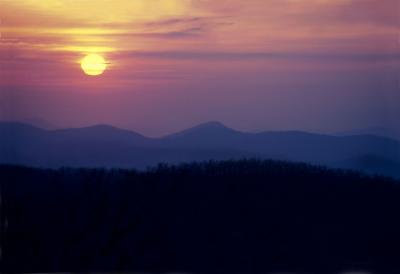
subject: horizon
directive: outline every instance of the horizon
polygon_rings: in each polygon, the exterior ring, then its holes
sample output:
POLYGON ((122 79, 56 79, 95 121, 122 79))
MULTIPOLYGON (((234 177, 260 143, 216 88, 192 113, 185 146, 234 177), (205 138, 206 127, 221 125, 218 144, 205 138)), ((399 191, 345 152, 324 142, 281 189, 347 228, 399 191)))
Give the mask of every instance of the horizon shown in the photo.
POLYGON ((171 0, 97 1, 95 6, 89 1, 74 2, 49 0, 43 1, 29 0, 13 1, 3 0, 0 12, 0 73, 0 120, 41 121, 61 128, 105 124, 137 131, 149 136, 160 136, 207 121, 220 121, 230 127, 244 131, 279 130, 297 130, 322 133, 330 133, 380 127, 400 133, 398 78, 400 63, 398 35, 398 1, 354 0, 325 1, 321 0, 296 1, 292 0, 254 0, 244 3, 238 0, 222 1, 171 0))
POLYGON ((0 124, 19 124, 29 126, 43 130, 50 131, 66 130, 83 129, 87 129, 99 127, 106 127, 117 130, 127 131, 138 134, 151 139, 158 139, 181 133, 188 130, 206 126, 210 127, 216 125, 221 128, 234 131, 240 133, 248 134, 271 133, 275 133, 279 132, 286 133, 299 132, 308 134, 340 137, 353 136, 370 135, 379 137, 383 137, 400 141, 400 132, 391 131, 387 128, 379 127, 363 128, 345 131, 331 132, 316 132, 303 130, 285 129, 280 129, 276 130, 272 129, 263 129, 255 131, 247 131, 231 127, 219 121, 206 121, 173 131, 160 135, 152 136, 154 135, 148 135, 135 129, 119 127, 111 124, 92 124, 74 127, 58 127, 54 125, 50 126, 42 125, 24 121, 12 120, 0 120, 0 124))
POLYGON ((31 0, 0 0, 0 226, 2 266, 9 273, 103 273, 107 272, 174 273, 340 273, 345 274, 400 273, 400 220, 397 215, 400 210, 400 0, 31 0))

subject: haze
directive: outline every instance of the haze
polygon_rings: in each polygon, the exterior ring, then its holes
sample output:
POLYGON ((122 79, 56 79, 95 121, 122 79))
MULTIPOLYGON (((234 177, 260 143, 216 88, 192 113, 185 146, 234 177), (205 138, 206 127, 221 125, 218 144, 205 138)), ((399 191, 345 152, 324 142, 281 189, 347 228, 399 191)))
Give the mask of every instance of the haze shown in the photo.
POLYGON ((98 124, 109 124, 138 131, 149 136, 160 136, 207 121, 216 120, 236 129, 250 131, 291 129, 330 133, 373 127, 379 127, 400 132, 399 51, 399 0, 253 0, 249 1, 231 0, 164 0, 102 1, 2 0, 0 4, 0 119, 40 123, 55 127, 77 127, 98 124), (108 68, 100 77, 89 77, 82 72, 78 61, 90 53, 101 54, 108 63, 108 68))

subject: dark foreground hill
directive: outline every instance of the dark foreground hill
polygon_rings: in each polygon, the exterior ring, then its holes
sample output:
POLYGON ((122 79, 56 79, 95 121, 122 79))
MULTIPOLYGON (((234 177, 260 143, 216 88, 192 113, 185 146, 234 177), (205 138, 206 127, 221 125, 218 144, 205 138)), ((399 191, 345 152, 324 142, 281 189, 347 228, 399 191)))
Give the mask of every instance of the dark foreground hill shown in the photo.
POLYGON ((114 271, 123 272, 191 272, 280 273, 289 271, 307 273, 341 273, 346 270, 367 270, 373 273, 399 273, 400 267, 400 186, 398 181, 382 177, 368 177, 361 174, 327 169, 308 165, 269 161, 244 160, 238 161, 199 163, 177 166, 160 166, 146 172, 130 170, 78 169, 45 170, 14 166, 0 166, 0 177, 2 197, 1 220, 2 273, 114 271))

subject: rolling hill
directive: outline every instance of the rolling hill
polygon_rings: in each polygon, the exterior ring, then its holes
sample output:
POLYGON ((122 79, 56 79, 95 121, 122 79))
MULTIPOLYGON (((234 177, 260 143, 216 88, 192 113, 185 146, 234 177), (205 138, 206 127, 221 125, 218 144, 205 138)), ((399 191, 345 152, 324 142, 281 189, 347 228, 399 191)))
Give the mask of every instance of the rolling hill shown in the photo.
POLYGON ((211 122, 203 124, 160 138, 150 138, 135 132, 104 125, 99 125, 83 128, 75 128, 59 130, 45 130, 25 124, 2 122, 0 126, 0 163, 19 164, 40 167, 48 167, 55 168, 64 166, 75 167, 114 167, 143 169, 161 162, 173 164, 184 162, 249 158, 273 159, 302 162, 340 168, 347 168, 393 176, 400 176, 400 142, 389 138, 371 135, 334 136, 295 131, 269 131, 258 133, 250 133, 237 131, 217 122, 211 122))

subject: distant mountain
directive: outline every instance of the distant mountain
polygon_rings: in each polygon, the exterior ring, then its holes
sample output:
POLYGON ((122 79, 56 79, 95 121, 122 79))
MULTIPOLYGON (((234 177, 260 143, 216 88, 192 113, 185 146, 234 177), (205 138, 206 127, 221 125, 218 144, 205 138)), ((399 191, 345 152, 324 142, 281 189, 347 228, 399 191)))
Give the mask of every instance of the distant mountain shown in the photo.
MULTIPOLYGON (((184 131, 165 137, 163 142, 167 147, 213 149, 218 148, 233 149, 249 152, 261 157, 296 161, 303 161, 315 164, 322 164, 332 166, 336 166, 343 161, 349 162, 348 158, 357 161, 361 157, 368 155, 374 155, 382 159, 387 159, 387 161, 400 163, 400 142, 387 138, 369 135, 348 136, 342 137, 318 134, 314 134, 298 131, 267 132, 257 133, 248 133, 236 131, 226 127, 218 123, 207 123, 184 131)), ((354 164, 350 167, 358 166, 354 164)))
POLYGON ((349 168, 389 175, 400 176, 400 142, 389 138, 371 135, 339 136, 323 135, 297 131, 250 133, 237 131, 217 122, 209 122, 160 138, 150 138, 135 132, 121 129, 106 125, 58 130, 46 130, 19 123, 0 123, 0 163, 8 163, 28 165, 43 167, 59 167, 63 166, 80 167, 101 167, 144 168, 162 162, 174 164, 188 161, 221 160, 247 158, 264 158, 295 161, 344 168, 349 168))
POLYGON ((58 126, 44 119, 38 118, 24 118, 16 120, 2 119, 0 117, 0 123, 22 123, 32 125, 32 126, 44 129, 50 130, 59 128, 58 126))
POLYGON ((82 140, 99 142, 118 143, 130 143, 141 146, 149 144, 150 139, 138 133, 131 131, 117 128, 112 126, 106 125, 96 125, 91 127, 79 128, 62 129, 53 131, 51 132, 59 138, 82 140))
POLYGON ((237 159, 245 157, 254 157, 251 153, 237 151, 233 149, 227 149, 219 148, 207 149, 168 147, 164 143, 162 139, 154 139, 146 137, 134 132, 103 125, 84 128, 57 130, 45 130, 21 123, 0 123, 0 163, 18 164, 42 167, 60 167, 64 166, 77 167, 91 167, 142 168, 155 165, 161 162, 170 163, 178 163, 190 161, 237 159))
POLYGON ((210 149, 221 148, 230 148, 241 149, 239 144, 247 139, 254 134, 248 133, 240 132, 227 127, 221 123, 217 122, 208 122, 182 131, 162 138, 162 144, 168 146, 179 147, 204 148, 210 149))
POLYGON ((165 138, 172 139, 179 138, 192 137, 193 137, 197 135, 206 135, 212 137, 220 137, 218 136, 224 137, 228 135, 232 135, 240 132, 234 130, 225 126, 225 125, 221 123, 216 121, 214 121, 210 122, 204 123, 188 129, 170 135, 165 138))
POLYGON ((338 132, 334 135, 341 136, 362 135, 372 135, 390 138, 400 140, 400 131, 393 130, 383 127, 367 127, 369 128, 365 128, 353 130, 338 132))
POLYGON ((337 164, 332 166, 339 168, 368 171, 369 173, 380 174, 384 174, 388 176, 400 177, 400 161, 391 160, 387 158, 381 157, 374 155, 363 155, 358 157, 338 162, 337 164))

